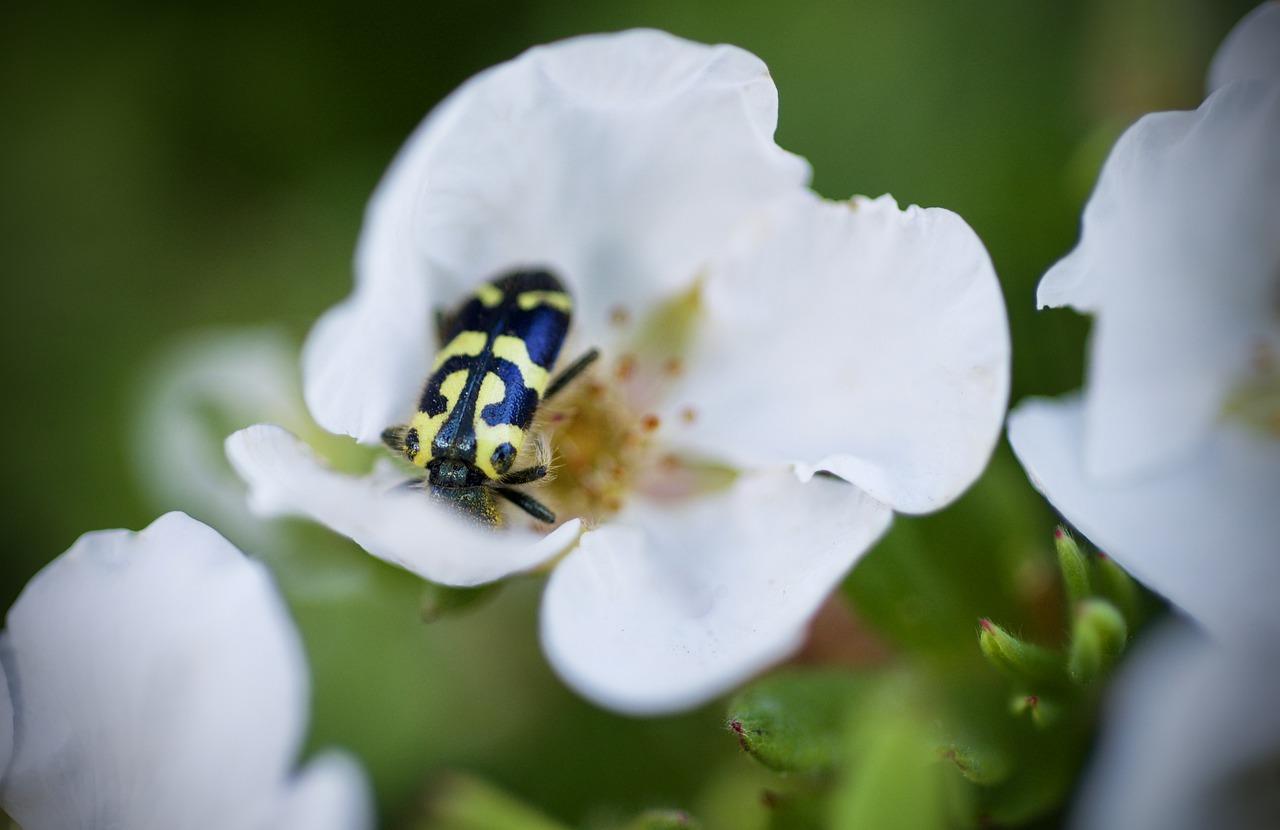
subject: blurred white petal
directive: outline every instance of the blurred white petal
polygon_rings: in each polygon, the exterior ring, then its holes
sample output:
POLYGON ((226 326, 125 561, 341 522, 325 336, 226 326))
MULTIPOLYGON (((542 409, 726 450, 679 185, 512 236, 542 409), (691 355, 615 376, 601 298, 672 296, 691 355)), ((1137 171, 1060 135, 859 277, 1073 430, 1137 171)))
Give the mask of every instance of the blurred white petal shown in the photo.
POLYGON ((1032 399, 1019 404, 1009 417, 1009 441, 1031 480, 1067 520, 1146 585, 1166 596, 1214 634, 1227 638, 1280 638, 1280 620, 1276 615, 1275 586, 1280 585, 1280 511, 1275 500, 1280 491, 1280 443, 1241 428, 1221 427, 1177 468, 1124 482, 1098 482, 1089 478, 1083 466, 1084 407, 1078 397, 1056 400, 1032 399))
POLYGON ((16 728, 13 760, 0 788, 3 809, 27 830, 68 827, 177 828, 259 826, 285 790, 306 722, 308 682, 301 642, 264 566, 247 559, 213 530, 181 514, 171 512, 142 532, 104 531, 88 534, 31 580, 8 613, 3 659, 13 695, 16 728))
POLYGON ((1274 651, 1239 651, 1214 643, 1187 624, 1176 620, 1147 635, 1124 665, 1111 690, 1099 746, 1080 793, 1071 826, 1082 829, 1121 828, 1128 830, 1201 830, 1207 828, 1266 830, 1280 826, 1280 782, 1277 778, 1280 747, 1280 661, 1274 651))
POLYGON ((787 469, 743 476, 729 491, 670 509, 634 505, 607 526, 584 534, 579 546, 554 570, 544 597, 541 625, 543 646, 551 663, 568 684, 601 706, 631 714, 653 714, 688 708, 720 694, 793 651, 801 643, 808 620, 848 570, 890 524, 891 510, 848 484, 820 477, 803 484, 787 469))
POLYGON ((1040 305, 1070 305, 1096 314, 1087 387, 1086 466, 1092 475, 1118 477, 1177 461, 1192 450, 1220 416, 1229 391, 1245 378, 1261 350, 1280 356, 1280 140, 1280 84, 1242 83, 1223 88, 1196 111, 1147 115, 1123 135, 1109 157, 1085 211, 1080 245, 1046 275, 1039 288, 1040 305))
POLYGON ((1210 64, 1207 83, 1208 92, 1212 93, 1228 83, 1246 80, 1267 80, 1280 82, 1280 2, 1270 0, 1259 5, 1244 17, 1226 36, 1210 64))
POLYGON ((580 522, 574 518, 545 536, 515 527, 499 532, 458 519, 431 501, 427 493, 399 486, 407 479, 393 470, 389 461, 367 476, 359 477, 337 473, 325 465, 305 444, 283 428, 272 425, 257 425, 231 435, 227 441, 227 453, 234 468, 250 486, 250 506, 261 515, 278 516, 294 515, 310 518, 350 538, 371 554, 437 583, 464 586, 486 583, 540 564, 566 549, 577 538, 580 522))
MULTIPOLYGON (((14 740, 14 716, 13 703, 9 687, 7 675, 2 659, 0 659, 0 781, 2 781, 12 755, 14 740)), ((0 658, 5 647, 0 644, 0 658)))
POLYGON ((611 311, 620 306, 634 312, 688 283, 746 215, 808 181, 808 165, 772 143, 777 114, 776 90, 762 61, 733 46, 705 46, 651 30, 580 37, 533 49, 468 81, 433 111, 407 142, 370 201, 357 253, 357 291, 321 318, 304 350, 304 389, 313 415, 324 428, 375 443, 382 429, 407 417, 430 365, 434 309, 452 307, 477 283, 513 266, 541 263, 559 271, 575 298, 575 328, 584 343, 601 345, 611 311))
POLYGON ((353 830, 357 828, 373 828, 374 814, 370 787, 363 770, 353 758, 340 752, 328 751, 310 761, 300 773, 286 796, 277 814, 263 830, 353 830))
POLYGON ((133 447, 141 485, 154 504, 181 509, 202 519, 244 545, 267 545, 272 536, 269 525, 254 518, 245 508, 245 486, 227 462, 223 446, 227 432, 265 420, 299 428, 305 420, 297 369, 297 351, 280 333, 264 328, 205 333, 171 346, 149 373, 136 420, 133 447))
POLYGON ((780 207, 707 275, 704 292, 704 342, 690 355, 687 379, 671 400, 676 409, 691 408, 697 417, 686 426, 671 414, 672 439, 749 467, 799 461, 802 479, 821 468, 836 473, 898 510, 917 513, 937 509, 954 499, 983 471, 1000 432, 1009 388, 1009 333, 1001 294, 989 257, 976 235, 962 219, 945 209, 899 208, 891 197, 832 204, 807 195, 780 207))

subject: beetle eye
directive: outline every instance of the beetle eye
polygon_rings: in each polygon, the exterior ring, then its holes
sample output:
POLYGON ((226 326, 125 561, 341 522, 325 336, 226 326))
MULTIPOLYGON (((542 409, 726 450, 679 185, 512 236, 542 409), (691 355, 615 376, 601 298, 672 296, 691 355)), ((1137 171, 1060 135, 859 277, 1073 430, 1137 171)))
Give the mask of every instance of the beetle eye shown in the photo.
POLYGON ((411 461, 418 453, 420 448, 418 431, 414 428, 409 429, 404 438, 404 453, 411 461))
POLYGON ((508 442, 504 442, 496 447, 491 455, 490 462, 493 467, 499 474, 504 473, 508 470, 512 463, 516 454, 515 446, 508 442))

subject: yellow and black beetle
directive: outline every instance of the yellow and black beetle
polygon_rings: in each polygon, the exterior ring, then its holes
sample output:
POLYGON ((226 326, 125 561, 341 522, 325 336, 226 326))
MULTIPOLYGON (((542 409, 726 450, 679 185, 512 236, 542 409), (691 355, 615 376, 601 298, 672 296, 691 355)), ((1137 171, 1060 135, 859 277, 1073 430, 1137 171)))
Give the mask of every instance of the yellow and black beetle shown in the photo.
POLYGON ((573 302, 560 281, 547 270, 519 270, 482 284, 453 314, 436 319, 442 346, 410 423, 385 429, 381 437, 386 445, 428 472, 417 484, 428 488, 431 495, 488 524, 502 524, 494 493, 501 496, 543 522, 555 522, 554 513, 531 496, 511 487, 539 480, 547 474, 545 463, 515 469, 539 403, 551 398, 599 356, 593 348, 553 379, 549 377, 567 334, 573 302))

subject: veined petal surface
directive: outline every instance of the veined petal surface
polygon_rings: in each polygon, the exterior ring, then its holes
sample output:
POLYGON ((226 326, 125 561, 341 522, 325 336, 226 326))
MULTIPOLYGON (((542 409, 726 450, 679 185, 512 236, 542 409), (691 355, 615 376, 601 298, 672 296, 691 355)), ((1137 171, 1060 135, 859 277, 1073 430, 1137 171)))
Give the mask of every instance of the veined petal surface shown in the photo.
POLYGON ((777 93, 764 63, 748 52, 728 45, 706 46, 648 29, 586 36, 532 49, 469 80, 432 112, 405 145, 370 201, 357 253, 356 292, 317 322, 304 351, 304 391, 313 415, 324 428, 375 443, 382 429, 407 417, 430 365, 434 309, 449 309, 479 283, 515 266, 540 265, 556 269, 574 294, 576 330, 585 343, 604 346, 609 316, 619 308, 637 314, 657 299, 687 284, 746 216, 808 182, 808 165, 772 143, 777 116, 777 93))
POLYGON ((673 432, 673 440, 748 468, 795 461, 803 479, 820 470, 830 470, 901 512, 928 512, 955 499, 982 472, 999 435, 1008 393, 1010 345, 1003 300, 989 257, 975 233, 956 214, 941 209, 899 208, 890 196, 835 204, 807 195, 786 202, 741 238, 731 254, 715 264, 704 282, 702 340, 690 355, 684 383, 671 398, 674 410, 691 409, 697 417, 673 432))
POLYGON ((364 478, 334 472, 299 439, 276 425, 256 425, 231 435, 227 441, 227 454, 236 470, 250 486, 250 507, 263 516, 304 516, 350 538, 372 555, 438 583, 459 586, 483 584, 538 565, 564 550, 575 541, 581 522, 573 518, 545 536, 518 528, 498 532, 465 522, 432 502, 426 492, 404 488, 405 477, 393 471, 389 461, 364 478))
POLYGON ((802 641, 806 624, 835 585, 890 524, 891 510, 847 483, 820 477, 802 484, 789 469, 743 475, 729 491, 676 507, 635 504, 606 526, 585 533, 579 545, 554 569, 544 597, 541 624, 543 646, 551 663, 568 684, 601 706, 632 714, 657 714, 688 708, 718 695, 792 652, 802 641))

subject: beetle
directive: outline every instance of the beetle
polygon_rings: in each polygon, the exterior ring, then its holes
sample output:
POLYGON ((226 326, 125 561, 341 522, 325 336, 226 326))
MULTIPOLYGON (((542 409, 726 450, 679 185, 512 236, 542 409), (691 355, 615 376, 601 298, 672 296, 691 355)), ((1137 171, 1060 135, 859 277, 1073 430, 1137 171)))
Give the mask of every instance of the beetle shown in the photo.
POLYGON ((509 272, 481 285, 452 315, 437 315, 437 330, 442 344, 410 423, 390 427, 382 432, 383 443, 426 472, 426 477, 409 483, 427 489, 433 497, 487 525, 499 526, 503 521, 494 495, 501 496, 542 522, 553 523, 556 515, 538 500, 514 487, 545 478, 548 467, 541 462, 517 469, 538 406, 562 390, 600 355, 593 347, 552 379, 550 375, 569 329, 573 302, 559 279, 548 270, 532 269, 509 272))

